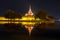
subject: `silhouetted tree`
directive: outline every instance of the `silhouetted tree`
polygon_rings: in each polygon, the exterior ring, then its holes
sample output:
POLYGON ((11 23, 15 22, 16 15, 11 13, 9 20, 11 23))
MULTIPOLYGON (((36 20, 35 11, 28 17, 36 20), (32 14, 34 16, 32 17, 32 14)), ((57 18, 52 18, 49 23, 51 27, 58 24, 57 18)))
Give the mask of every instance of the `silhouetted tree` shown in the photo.
POLYGON ((46 19, 47 14, 48 13, 43 10, 39 10, 36 14, 36 17, 38 17, 42 19, 46 19))
POLYGON ((11 18, 9 19, 15 18, 15 12, 12 10, 10 9, 6 11, 6 15, 4 16, 7 18, 11 18))

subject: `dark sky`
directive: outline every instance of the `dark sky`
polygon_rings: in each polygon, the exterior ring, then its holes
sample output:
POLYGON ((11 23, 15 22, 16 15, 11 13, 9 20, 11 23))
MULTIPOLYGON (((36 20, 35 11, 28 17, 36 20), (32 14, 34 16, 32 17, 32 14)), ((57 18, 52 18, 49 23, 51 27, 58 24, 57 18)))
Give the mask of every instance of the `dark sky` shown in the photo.
POLYGON ((5 15, 5 11, 9 9, 13 9, 17 14, 19 12, 24 13, 28 11, 29 4, 30 5, 32 6, 32 9, 34 13, 41 9, 42 9, 48 12, 48 15, 51 15, 59 18, 60 16, 59 17, 60 13, 60 0, 0 0, 0 15, 5 15))

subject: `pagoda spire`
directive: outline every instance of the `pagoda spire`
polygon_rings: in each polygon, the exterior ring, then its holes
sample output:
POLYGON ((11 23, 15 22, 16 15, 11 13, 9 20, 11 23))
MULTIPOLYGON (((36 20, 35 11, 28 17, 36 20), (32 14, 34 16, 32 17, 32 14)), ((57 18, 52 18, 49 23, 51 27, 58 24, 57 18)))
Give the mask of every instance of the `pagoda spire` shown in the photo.
POLYGON ((31 6, 30 4, 28 12, 24 15, 27 16, 29 15, 30 16, 34 15, 31 8, 31 6))

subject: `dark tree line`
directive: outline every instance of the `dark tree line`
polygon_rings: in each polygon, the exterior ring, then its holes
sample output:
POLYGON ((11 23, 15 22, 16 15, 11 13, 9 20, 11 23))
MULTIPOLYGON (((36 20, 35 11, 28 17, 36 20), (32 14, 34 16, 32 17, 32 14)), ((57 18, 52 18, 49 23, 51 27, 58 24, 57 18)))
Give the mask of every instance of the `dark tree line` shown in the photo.
POLYGON ((21 13, 15 13, 15 11, 14 11, 10 9, 6 11, 6 13, 5 17, 8 18, 12 19, 17 18, 21 18, 22 17, 21 13))
POLYGON ((37 17, 43 19, 47 19, 47 17, 51 19, 54 19, 54 16, 50 16, 46 15, 49 14, 47 12, 43 10, 39 10, 35 15, 35 17, 37 17))

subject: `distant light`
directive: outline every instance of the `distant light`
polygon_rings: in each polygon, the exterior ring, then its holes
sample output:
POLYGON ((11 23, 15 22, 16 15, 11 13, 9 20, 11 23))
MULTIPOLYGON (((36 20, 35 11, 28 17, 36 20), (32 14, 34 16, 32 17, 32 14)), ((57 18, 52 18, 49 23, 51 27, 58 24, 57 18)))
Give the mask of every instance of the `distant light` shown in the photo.
POLYGON ((60 19, 57 20, 60 21, 60 19))

